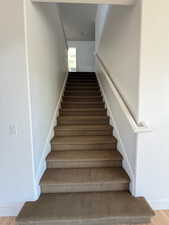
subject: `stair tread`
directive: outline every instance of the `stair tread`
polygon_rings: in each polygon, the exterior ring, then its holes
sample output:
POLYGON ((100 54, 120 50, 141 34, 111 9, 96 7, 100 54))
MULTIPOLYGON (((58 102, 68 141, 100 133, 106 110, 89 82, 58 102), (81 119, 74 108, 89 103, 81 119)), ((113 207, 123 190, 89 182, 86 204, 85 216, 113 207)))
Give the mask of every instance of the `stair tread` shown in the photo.
POLYGON ((63 126, 58 126, 54 129, 61 130, 103 130, 112 129, 112 126, 108 125, 61 125, 63 126))
POLYGON ((111 136, 67 136, 63 137, 55 136, 52 141, 53 144, 80 144, 78 145, 84 144, 82 145, 87 144, 96 144, 111 143, 115 143, 117 142, 115 137, 111 136))
POLYGON ((99 88, 99 90, 90 90, 90 91, 87 89, 83 89, 85 90, 65 90, 65 92, 73 92, 84 93, 88 92, 86 93, 99 93, 97 92, 101 93, 99 88))
POLYGON ((85 116, 80 116, 74 115, 76 116, 70 115, 72 116, 60 116, 57 118, 64 120, 64 119, 67 120, 73 120, 71 119, 75 120, 73 119, 80 120, 100 120, 109 118, 107 115, 103 116, 94 116, 96 115, 88 116, 89 115, 85 116))
POLYGON ((96 84, 90 84, 90 85, 83 83, 85 84, 81 83, 82 84, 78 83, 74 83, 76 84, 69 84, 66 86, 66 90, 69 89, 81 89, 79 90, 84 89, 91 90, 89 89, 96 90, 94 89, 99 90, 100 90, 99 86, 96 84))
POLYGON ((97 82, 97 79, 95 78, 74 78, 72 77, 67 79, 69 80, 67 81, 72 82, 97 82))
POLYGON ((82 224, 94 225, 99 224, 113 224, 113 222, 126 223, 131 221, 132 224, 139 220, 149 218, 155 215, 147 203, 143 198, 136 198, 132 196, 126 191, 122 191, 118 192, 110 192, 76 193, 42 194, 36 202, 27 202, 17 218, 17 222, 20 224, 28 224, 26 223, 33 224, 38 223, 45 224, 54 223, 58 225, 61 224, 79 225, 82 224))
POLYGON ((84 102, 80 101, 66 100, 65 100, 61 103, 64 104, 83 104, 81 105, 89 104, 94 105, 92 104, 99 105, 104 105, 104 102, 102 101, 97 101, 93 102, 85 101, 87 102, 83 101, 84 102))
POLYGON ((79 80, 81 81, 75 80, 68 80, 67 85, 68 86, 76 85, 74 86, 78 85, 82 86, 86 85, 84 86, 90 86, 88 87, 93 86, 98 86, 98 82, 95 80, 89 80, 91 81, 85 80, 79 80))
POLYGON ((86 183, 90 185, 90 184, 95 183, 102 183, 102 184, 106 182, 111 183, 129 183, 129 178, 128 176, 122 168, 71 168, 67 169, 63 168, 52 168, 46 170, 41 180, 41 184, 43 185, 47 185, 72 184, 76 185, 77 184, 82 184, 86 183))
POLYGON ((67 84, 74 84, 78 83, 83 84, 83 83, 91 85, 89 84, 98 84, 98 82, 95 78, 94 80, 92 79, 68 79, 67 84))
POLYGON ((94 161, 105 160, 109 161, 116 160, 122 160, 122 158, 121 154, 117 151, 103 150, 105 151, 81 151, 77 153, 77 151, 64 151, 50 152, 47 158, 47 161, 76 161, 80 162, 85 161, 94 161))
POLYGON ((69 78, 67 82, 67 84, 74 83, 72 84, 77 83, 83 84, 81 83, 90 84, 88 85, 93 84, 98 84, 98 82, 96 78, 91 78, 93 79, 89 78, 79 78, 81 79, 77 78, 69 78))
POLYGON ((75 95, 70 95, 68 96, 64 96, 64 98, 68 98, 81 99, 79 98, 86 99, 90 98, 93 99, 93 98, 96 99, 94 98, 101 99, 102 97, 103 96, 98 96, 88 95, 89 96, 84 95, 86 96, 82 95, 74 96, 75 95))
POLYGON ((85 107, 87 108, 62 108, 63 111, 84 111, 82 112, 87 111, 106 111, 106 109, 104 108, 100 108, 92 107, 94 108, 90 107, 85 107))

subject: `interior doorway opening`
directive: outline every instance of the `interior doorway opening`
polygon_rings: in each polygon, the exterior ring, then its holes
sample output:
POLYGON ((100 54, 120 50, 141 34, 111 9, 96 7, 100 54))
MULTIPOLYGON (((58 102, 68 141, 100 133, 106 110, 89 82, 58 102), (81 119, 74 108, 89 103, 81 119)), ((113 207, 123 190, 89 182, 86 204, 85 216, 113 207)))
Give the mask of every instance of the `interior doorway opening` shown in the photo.
POLYGON ((97 4, 71 4, 67 3, 61 4, 63 3, 59 4, 60 8, 60 13, 62 22, 67 43, 68 49, 69 49, 68 54, 68 65, 69 71, 82 72, 94 72, 95 70, 95 54, 94 56, 95 50, 95 24, 97 8, 97 4), (76 48, 76 50, 74 49, 72 48, 76 48))
POLYGON ((75 47, 71 47, 69 48, 68 49, 68 64, 69 72, 76 72, 77 66, 76 52, 76 48, 75 47))

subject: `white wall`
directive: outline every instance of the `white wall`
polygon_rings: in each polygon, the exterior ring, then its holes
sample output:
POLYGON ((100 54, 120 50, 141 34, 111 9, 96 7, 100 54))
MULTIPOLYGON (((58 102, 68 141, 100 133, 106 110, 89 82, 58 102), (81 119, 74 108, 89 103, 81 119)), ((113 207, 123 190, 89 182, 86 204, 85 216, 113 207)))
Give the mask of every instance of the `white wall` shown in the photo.
MULTIPOLYGON (((112 115, 113 120, 112 122, 115 126, 115 134, 122 144, 118 147, 124 156, 124 163, 129 162, 124 166, 130 176, 134 174, 133 194, 137 196, 144 196, 149 202, 154 209, 169 209, 169 181, 168 177, 169 171, 169 146, 168 142, 169 138, 169 100, 169 35, 169 31, 167 28, 169 24, 169 3, 165 0, 159 3, 157 0, 143 0, 134 7, 126 8, 116 8, 116 12, 113 11, 113 7, 108 10, 105 19, 103 32, 97 32, 101 34, 100 41, 97 48, 97 51, 107 68, 111 76, 126 100, 133 113, 138 121, 144 121, 153 131, 149 133, 140 133, 135 135, 134 132, 128 124, 125 116, 121 110, 119 110, 119 106, 104 78, 101 68, 97 65, 97 72, 100 78, 112 115), (120 24, 126 26, 119 26, 120 24), (117 28, 115 24, 118 24, 117 28)), ((97 16, 104 14, 104 9, 99 9, 97 16)), ((97 24, 96 29, 103 29, 97 24)))
MULTIPOLYGON (((138 89, 139 83, 139 52, 140 30, 140 2, 137 2, 136 6, 108 6, 104 5, 98 6, 98 9, 96 17, 96 54, 100 57, 110 76, 113 80, 130 109, 135 118, 138 119, 139 103, 138 89)), ((116 98, 113 94, 100 66, 96 62, 96 70, 104 90, 104 96, 107 100, 107 104, 109 107, 109 112, 112 119, 112 124, 115 128, 115 132, 114 134, 118 140, 118 148, 124 158, 123 165, 130 177, 132 181, 130 189, 133 194, 135 193, 136 164, 137 136, 127 118, 125 114, 122 110, 116 98)))
POLYGON ((96 60, 96 73, 98 78, 100 82, 100 86, 102 89, 103 96, 108 110, 108 113, 110 117, 110 122, 114 129, 113 135, 117 138, 118 142, 118 146, 117 147, 123 156, 123 166, 126 171, 131 179, 130 188, 131 191, 134 195, 135 191, 135 187, 136 169, 136 155, 137 141, 137 137, 135 133, 134 134, 133 129, 131 125, 126 117, 125 113, 122 111, 118 101, 115 95, 114 95, 108 82, 101 67, 100 66, 96 60))
POLYGON ((94 41, 95 39, 95 26, 94 22, 96 14, 97 6, 96 4, 78 4, 66 3, 62 3, 61 6, 61 14, 65 31, 66 35, 68 41, 94 41))
POLYGON ((146 196, 150 201, 154 208, 163 209, 169 209, 169 134, 169 28, 169 2, 165 0, 160 1, 154 0, 156 1, 150 0, 148 1, 144 0, 142 10, 142 25, 141 42, 140 65, 140 119, 148 122, 148 123, 152 130, 152 133, 145 135, 140 135, 139 138, 138 152, 137 183, 137 194, 146 196))
POLYGON ((23 1, 19 0, 15 0, 11 1, 7 0, 7 1, 2 2, 0 9, 0 25, 1 29, 0 42, 0 125, 1 123, 0 130, 0 175, 1 179, 0 184, 0 215, 8 215, 9 209, 12 203, 11 215, 16 209, 15 205, 17 202, 17 208, 20 207, 19 201, 20 202, 31 200, 35 198, 34 181, 34 168, 32 159, 30 123, 29 106, 28 87, 26 70, 25 51, 24 20, 23 1))
POLYGON ((1 33, 0 38, 0 106, 1 110, 0 115, 1 124, 0 133, 0 141, 1 145, 0 158, 0 175, 1 179, 0 192, 0 216, 7 216, 16 215, 24 202, 34 200, 38 197, 39 191, 38 180, 45 167, 45 157, 50 149, 50 139, 56 116, 56 109, 67 72, 67 51, 60 19, 58 8, 55 4, 41 4, 39 3, 33 4, 28 0, 15 0, 11 1, 6 1, 1 5, 0 14, 1 33))
POLYGON ((96 52, 97 52, 100 42, 103 32, 104 26, 106 21, 107 15, 109 9, 109 5, 98 5, 97 8, 97 10, 95 22, 95 46, 96 52))
POLYGON ((135 6, 109 6, 108 10, 105 6, 99 6, 96 18, 96 44, 97 48, 96 51, 104 63, 124 98, 131 110, 136 119, 138 118, 138 98, 139 70, 139 52, 140 30, 140 2, 139 0, 135 6), (99 21, 103 18, 102 24, 99 21))
POLYGON ((94 72, 95 70, 95 59, 94 55, 95 51, 95 42, 93 41, 69 41, 68 44, 69 47, 76 47, 77 51, 76 49, 77 68, 77 71, 86 72, 94 72))
POLYGON ((28 58, 30 81, 31 106, 32 114, 33 145, 35 165, 36 176, 38 176, 41 171, 41 166, 40 162, 42 157, 44 161, 44 157, 49 150, 50 146, 46 146, 47 139, 50 128, 55 111, 60 95, 61 89, 67 73, 67 50, 60 18, 58 6, 56 4, 48 3, 38 3, 34 4, 28 0, 26 2, 27 32, 28 58))

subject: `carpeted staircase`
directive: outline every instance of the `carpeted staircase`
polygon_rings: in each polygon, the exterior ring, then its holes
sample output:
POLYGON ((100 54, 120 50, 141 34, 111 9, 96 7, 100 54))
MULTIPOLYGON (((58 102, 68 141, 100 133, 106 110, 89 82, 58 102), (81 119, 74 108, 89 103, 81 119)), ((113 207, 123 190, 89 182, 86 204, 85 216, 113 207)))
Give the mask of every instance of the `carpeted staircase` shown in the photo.
POLYGON ((154 214, 144 198, 134 198, 129 192, 129 183, 130 181, 128 176, 122 167, 122 156, 117 150, 117 142, 116 138, 112 136, 113 128, 109 125, 109 121, 96 77, 94 73, 69 73, 69 75, 58 119, 57 127, 55 129, 55 135, 51 142, 52 149, 47 158, 47 169, 41 180, 41 189, 42 193, 39 199, 35 202, 29 202, 25 204, 17 219, 17 223, 23 225, 101 225, 124 224, 134 224, 149 223, 151 218, 154 214))

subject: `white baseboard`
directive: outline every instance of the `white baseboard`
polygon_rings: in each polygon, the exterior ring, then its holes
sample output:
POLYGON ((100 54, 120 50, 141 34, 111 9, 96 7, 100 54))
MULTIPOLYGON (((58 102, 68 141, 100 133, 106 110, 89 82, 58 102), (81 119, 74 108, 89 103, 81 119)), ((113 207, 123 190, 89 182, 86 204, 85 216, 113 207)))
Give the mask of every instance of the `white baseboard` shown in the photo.
POLYGON ((169 199, 163 199, 155 200, 151 200, 147 199, 147 200, 152 208, 154 209, 152 210, 169 210, 169 199))
POLYGON ((46 169, 46 158, 49 153, 51 150, 51 144, 50 142, 54 135, 54 128, 57 124, 57 118, 59 114, 60 105, 62 100, 62 98, 65 88, 67 80, 68 74, 67 74, 63 83, 63 84, 58 101, 56 105, 54 113, 52 118, 50 127, 46 140, 44 148, 42 154, 38 169, 38 171, 36 177, 36 193, 35 200, 39 198, 40 192, 40 187, 39 183, 42 176, 46 169))
POLYGON ((101 82, 97 73, 96 74, 99 84, 103 98, 107 111, 108 114, 110 118, 110 123, 113 127, 114 128, 114 132, 113 135, 117 138, 118 142, 118 149, 122 155, 123 157, 123 167, 128 174, 130 178, 131 182, 130 183, 130 190, 133 195, 135 194, 135 177, 131 166, 127 155, 125 149, 124 145, 119 132, 118 128, 116 124, 116 122, 114 118, 113 113, 110 108, 108 100, 101 82))
POLYGON ((8 204, 0 205, 0 217, 16 216, 17 216, 23 206, 24 203, 10 203, 8 204))

